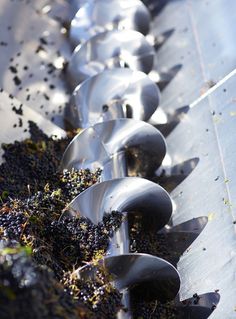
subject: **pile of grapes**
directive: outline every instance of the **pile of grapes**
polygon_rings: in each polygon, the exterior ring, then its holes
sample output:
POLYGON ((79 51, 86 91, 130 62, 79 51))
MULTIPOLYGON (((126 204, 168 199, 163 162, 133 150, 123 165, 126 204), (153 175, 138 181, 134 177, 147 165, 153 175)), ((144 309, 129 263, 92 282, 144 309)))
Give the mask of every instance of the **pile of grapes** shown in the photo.
POLYGON ((90 220, 81 216, 71 217, 64 214, 65 209, 72 199, 86 189, 99 181, 101 171, 77 170, 58 172, 59 162, 70 138, 59 140, 47 136, 39 130, 35 124, 31 122, 28 126, 32 137, 24 141, 2 146, 4 150, 4 162, 0 167, 0 193, 1 197, 0 222, 0 318, 45 318, 49 319, 98 318, 114 318, 121 307, 121 294, 113 288, 103 270, 99 271, 95 279, 84 282, 78 279, 74 272, 78 267, 104 256, 108 248, 111 238, 122 222, 122 214, 118 212, 113 212, 104 215, 103 219, 98 225, 94 225, 90 220))

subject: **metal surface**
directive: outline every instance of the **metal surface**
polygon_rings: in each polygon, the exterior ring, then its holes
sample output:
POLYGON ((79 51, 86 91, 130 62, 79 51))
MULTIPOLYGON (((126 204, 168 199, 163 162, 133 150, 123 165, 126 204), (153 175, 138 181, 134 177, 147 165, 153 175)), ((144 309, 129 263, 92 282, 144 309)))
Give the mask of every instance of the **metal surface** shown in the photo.
POLYGON ((203 214, 207 216, 209 221, 205 229, 198 238, 184 254, 178 265, 182 280, 182 284, 180 292, 181 299, 185 299, 196 292, 202 292, 218 290, 221 296, 221 301, 210 318, 218 319, 235 317, 235 298, 236 293, 235 278, 236 261, 235 254, 236 241, 235 230, 236 215, 235 210, 236 187, 234 182, 236 167, 233 158, 236 153, 235 142, 236 127, 235 122, 236 109, 235 104, 236 71, 234 71, 206 94, 206 96, 190 106, 190 110, 183 120, 167 138, 168 151, 172 166, 188 158, 199 157, 199 163, 192 172, 171 194, 176 207, 173 217, 174 225, 203 214))
POLYGON ((166 255, 165 259, 170 262, 176 267, 179 260, 183 253, 187 250, 200 234, 206 226, 208 221, 207 217, 199 217, 177 225, 173 227, 166 226, 166 227, 162 229, 157 233, 161 236, 157 237, 157 242, 159 237, 160 242, 165 242, 166 251, 166 255))
POLYGON ((162 73, 167 71, 176 66, 180 67, 175 77, 168 84, 163 91, 162 106, 164 110, 171 110, 190 104, 213 85, 233 70, 236 66, 236 58, 235 53, 236 49, 235 36, 236 2, 233 0, 202 0, 198 1, 194 0, 162 0, 160 1, 149 1, 153 19, 151 31, 155 36, 160 37, 171 31, 171 35, 168 38, 158 49, 156 55, 155 69, 162 73))
MULTIPOLYGON (((46 119, 27 106, 23 104, 16 99, 11 95, 3 91, 0 91, 0 124, 1 130, 0 139, 1 143, 11 143, 17 140, 21 140, 25 139, 29 137, 28 125, 28 121, 34 121, 46 134, 51 135, 57 136, 58 138, 62 137, 66 135, 64 131, 50 121, 46 119)), ((1 147, 0 152, 0 162, 1 164, 3 151, 1 147)))
POLYGON ((138 70, 148 74, 151 70, 153 65, 154 52, 153 48, 142 34, 136 31, 130 30, 115 30, 104 32, 95 36, 80 46, 76 47, 69 63, 67 71, 68 80, 74 88, 89 77, 94 75, 106 69, 110 69, 116 67, 127 67, 133 70, 138 70))
POLYGON ((210 316, 217 306, 220 300, 220 296, 218 293, 212 292, 213 293, 208 293, 200 295, 195 294, 194 297, 185 300, 181 302, 181 303, 177 301, 177 306, 179 313, 178 319, 182 319, 180 318, 187 319, 206 319, 210 316))
MULTIPOLYGON (((61 169, 65 168, 69 169, 73 168, 105 168, 106 164, 110 161, 112 157, 121 152, 125 152, 127 161, 128 172, 129 176, 133 174, 137 175, 137 172, 143 176, 149 176, 156 170, 161 163, 165 155, 166 148, 164 139, 160 132, 149 124, 144 122, 131 119, 118 119, 96 124, 76 135, 67 148, 63 156, 61 164, 61 169)), ((103 175, 106 180, 109 178, 107 169, 104 169, 103 175)), ((112 170, 110 173, 112 179, 112 170)))
POLYGON ((194 218, 182 223, 172 227, 166 226, 165 229, 162 230, 163 233, 180 232, 191 232, 197 234, 195 235, 199 235, 205 227, 207 225, 208 219, 206 216, 199 216, 201 217, 194 218))
POLYGON ((87 40, 96 34, 115 29, 122 30, 137 30, 145 35, 149 32, 150 14, 148 10, 140 0, 128 0, 95 0, 89 2, 82 7, 80 9, 75 16, 71 23, 70 30, 70 39, 75 46, 87 40))
MULTIPOLYGON (((104 266, 113 278, 114 285, 121 290, 134 287, 135 286, 142 286, 144 298, 145 298, 146 293, 148 297, 152 296, 153 299, 158 299, 162 301, 172 300, 178 292, 180 283, 178 274, 173 266, 160 258, 145 254, 125 254, 117 256, 106 257, 101 261, 101 265, 104 266)), ((87 279, 96 274, 96 267, 92 266, 90 267, 86 266, 82 268, 77 273, 81 279, 87 279)))
POLYGON ((54 121, 63 128, 63 110, 68 100, 68 96, 67 87, 63 75, 62 69, 64 61, 70 56, 70 47, 65 37, 61 32, 61 25, 45 15, 39 14, 33 9, 31 4, 26 1, 14 1, 2 0, 0 8, 0 27, 1 31, 0 40, 0 53, 1 57, 0 64, 0 87, 2 87, 23 103, 32 108, 43 116, 54 121))
POLYGON ((142 72, 138 71, 133 71, 129 69, 114 69, 104 71, 88 79, 75 89, 72 96, 69 104, 69 108, 66 113, 66 118, 74 128, 80 127, 84 128, 95 124, 96 123, 119 118, 127 117, 131 117, 137 120, 147 121, 155 111, 159 103, 160 97, 160 93, 156 84, 150 80, 148 76, 142 72), (103 94, 100 94, 102 90, 103 94))
POLYGON ((75 215, 80 214, 90 219, 95 224, 99 223, 102 219, 105 213, 108 213, 112 211, 126 212, 130 212, 142 214, 142 218, 148 220, 154 229, 161 229, 170 219, 172 211, 172 204, 168 193, 161 187, 159 185, 142 178, 136 177, 127 177, 107 181, 94 185, 76 197, 70 204, 67 211, 75 215))

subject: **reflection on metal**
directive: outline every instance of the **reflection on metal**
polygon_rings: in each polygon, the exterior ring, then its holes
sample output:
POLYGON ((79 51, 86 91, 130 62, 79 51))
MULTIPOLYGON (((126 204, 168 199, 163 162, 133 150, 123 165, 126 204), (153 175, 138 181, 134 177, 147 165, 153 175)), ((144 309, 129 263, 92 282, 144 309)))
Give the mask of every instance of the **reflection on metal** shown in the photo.
POLYGON ((148 220, 152 223, 154 229, 161 229, 170 219, 172 211, 172 204, 168 193, 161 187, 159 185, 142 178, 136 177, 127 177, 125 178, 115 179, 103 182, 93 186, 76 197, 69 205, 68 210, 71 214, 80 214, 90 219, 94 223, 96 224, 101 221, 105 213, 113 211, 140 213, 148 220))
POLYGON ((236 195, 235 176, 235 163, 232 159, 233 154, 236 154, 235 141, 236 130, 235 121, 235 104, 234 100, 236 81, 236 70, 196 104, 190 105, 190 109, 187 115, 176 128, 167 138, 168 152, 174 165, 188 158, 199 157, 199 163, 193 171, 172 193, 176 208, 173 218, 174 225, 202 215, 208 216, 209 221, 206 228, 183 256, 178 265, 182 280, 180 295, 182 300, 197 292, 220 290, 221 301, 211 317, 215 319, 228 318, 233 318, 235 314, 235 302, 232 296, 236 295, 235 277, 236 261, 232 253, 235 249, 236 242, 235 231, 235 223, 236 217, 234 208, 236 195))
POLYGON ((153 66, 154 50, 153 48, 142 34, 136 31, 130 30, 115 30, 104 32, 95 36, 80 46, 77 46, 69 62, 67 71, 68 79, 72 86, 75 87, 80 83, 90 77, 106 69, 110 69, 116 67, 127 67, 133 70, 143 71, 145 73, 149 73, 153 66))
POLYGON ((137 30, 145 35, 149 32, 150 15, 148 10, 140 0, 100 0, 94 0, 81 7, 75 16, 71 23, 70 32, 70 38, 75 47, 78 44, 87 40, 93 36, 104 31, 116 29, 121 30, 137 30))
MULTIPOLYGON (((150 176, 160 165, 165 155, 166 148, 164 139, 160 132, 149 124, 144 122, 131 119, 118 119, 96 124, 80 133, 71 141, 64 154, 62 159, 61 168, 65 168, 69 169, 73 168, 89 168, 93 169, 98 168, 104 168, 103 176, 106 180, 113 177, 112 172, 105 168, 113 157, 120 153, 125 153, 127 162, 128 174, 133 175, 138 173, 144 176, 150 176), (108 174, 111 174, 110 178, 108 174)), ((118 168, 119 170, 119 163, 117 163, 118 168)))
MULTIPOLYGON (((100 265, 105 267, 113 278, 114 285, 121 290, 134 287, 135 286, 142 286, 143 296, 147 295, 153 299, 158 299, 162 301, 167 301, 173 299, 179 291, 180 281, 179 276, 175 268, 171 264, 160 258, 145 254, 125 254, 117 256, 110 256, 106 257, 102 260, 100 265)), ((85 266, 78 271, 77 273, 80 278, 85 280, 92 277, 96 274, 96 266, 92 265, 90 266, 85 266)))
POLYGON ((92 77, 85 81, 74 90, 70 103, 69 110, 67 111, 66 118, 75 128, 80 127, 84 128, 99 122, 101 122, 118 118, 131 117, 137 120, 142 120, 147 121, 155 111, 159 103, 160 97, 160 93, 156 84, 150 80, 147 75, 139 71, 133 71, 129 69, 117 69, 107 70, 92 77))

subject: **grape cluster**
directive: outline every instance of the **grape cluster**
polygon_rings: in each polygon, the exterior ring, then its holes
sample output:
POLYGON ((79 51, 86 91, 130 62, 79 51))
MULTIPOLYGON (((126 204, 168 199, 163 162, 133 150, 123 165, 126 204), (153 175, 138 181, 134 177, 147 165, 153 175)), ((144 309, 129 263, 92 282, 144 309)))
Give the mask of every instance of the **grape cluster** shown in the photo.
POLYGON ((45 241, 51 243, 52 247, 52 255, 58 259, 58 263, 66 270, 70 270, 73 264, 76 267, 82 266, 83 262, 88 262, 95 258, 98 253, 104 255, 109 245, 110 238, 112 237, 114 232, 119 228, 122 221, 122 214, 118 212, 114 211, 109 214, 105 214, 103 220, 95 226, 89 219, 82 217, 65 217, 56 221, 52 221, 49 225, 45 226, 45 241))
POLYGON ((97 169, 95 172, 91 172, 89 169, 81 170, 83 169, 78 170, 72 169, 71 171, 65 170, 61 173, 56 173, 54 177, 54 183, 49 182, 45 184, 42 190, 35 193, 29 196, 24 199, 13 200, 9 200, 7 204, 13 209, 15 209, 29 212, 30 215, 45 215, 45 214, 49 215, 49 219, 56 215, 60 215, 62 210, 71 202, 74 197, 80 194, 80 193, 99 181, 101 173, 101 169, 97 169))
POLYGON ((25 215, 21 212, 8 212, 3 210, 3 211, 0 215, 0 237, 6 237, 4 238, 19 240, 24 228, 24 224, 26 223, 26 219, 25 215))
POLYGON ((64 170, 62 174, 61 181, 61 188, 64 190, 65 196, 72 199, 99 180, 101 173, 101 169, 97 169, 93 174, 89 169, 81 170, 77 170, 74 169, 70 170, 64 170))
POLYGON ((63 287, 54 277, 52 273, 45 267, 35 266, 32 261, 26 248, 24 248, 12 242, 8 243, 2 241, 0 244, 0 318, 3 319, 51 319, 71 319, 82 318, 80 319, 94 318, 90 312, 90 310, 80 303, 74 301, 70 295, 64 291, 63 287))
POLYGON ((65 274, 62 281, 68 292, 77 300, 81 302, 87 306, 98 318, 104 318, 115 319, 118 311, 123 308, 121 301, 122 295, 119 291, 115 289, 109 281, 108 275, 106 273, 104 269, 98 267, 96 271, 95 278, 92 280, 87 280, 85 281, 78 278, 76 274, 70 273, 65 274))
POLYGON ((172 263, 173 258, 177 254, 167 245, 166 234, 155 232, 147 232, 143 230, 142 221, 134 216, 129 216, 129 223, 130 245, 130 252, 140 252, 154 255, 164 259, 172 263))
POLYGON ((122 214, 118 212, 112 212, 109 214, 105 214, 103 220, 96 225, 92 223, 89 219, 83 217, 61 216, 62 208, 64 208, 64 202, 50 199, 52 193, 46 194, 38 192, 37 194, 26 201, 13 201, 11 208, 4 206, 0 211, 0 230, 1 228, 0 238, 4 238, 17 240, 23 245, 31 246, 33 250, 33 257, 35 261, 40 264, 46 264, 49 268, 53 269, 57 277, 60 278, 64 271, 70 270, 74 267, 79 267, 85 262, 89 262, 98 255, 104 255, 109 245, 110 239, 115 231, 119 228, 122 221, 122 214))

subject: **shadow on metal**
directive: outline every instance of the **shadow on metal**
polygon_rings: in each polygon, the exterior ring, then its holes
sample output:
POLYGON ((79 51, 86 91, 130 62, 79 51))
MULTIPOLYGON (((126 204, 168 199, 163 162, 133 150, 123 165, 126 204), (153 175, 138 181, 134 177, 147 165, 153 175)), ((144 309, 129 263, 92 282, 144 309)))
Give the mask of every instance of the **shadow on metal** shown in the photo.
POLYGON ((216 292, 209 292, 211 293, 206 293, 201 295, 195 294, 193 297, 180 302, 181 301, 177 301, 177 304, 178 314, 176 319, 207 319, 216 308, 220 300, 220 294, 216 292))
MULTIPOLYGON (((184 223, 178 225, 174 227, 167 228, 167 227, 162 230, 158 232, 157 239, 160 235, 160 242, 162 241, 166 246, 165 259, 171 263, 176 267, 179 260, 181 256, 190 246, 200 234, 203 230, 207 224, 208 220, 207 216, 203 216, 188 221, 184 223)), ((162 257, 161 253, 159 256, 162 257)))
MULTIPOLYGON (((130 246, 130 251, 134 253, 140 252, 145 253, 151 254, 157 256, 166 260, 172 264, 176 267, 178 262, 180 258, 183 254, 191 245, 196 239, 203 230, 207 224, 208 218, 204 216, 193 219, 186 222, 173 227, 167 225, 162 229, 157 232, 155 228, 152 224, 152 220, 145 219, 145 215, 130 214, 128 215, 129 231, 131 235, 130 246), (134 236, 134 231, 136 232, 134 236), (148 245, 145 243, 150 243, 148 245)), ((171 219, 168 224, 171 225, 171 219)))
POLYGON ((163 169, 159 169, 157 172, 157 176, 156 176, 151 179, 155 182, 156 182, 166 189, 169 192, 173 191, 176 187, 186 179, 192 172, 195 169, 199 162, 199 158, 192 158, 190 159, 185 161, 179 164, 177 164, 172 167, 167 167, 163 169))
POLYGON ((163 72, 160 72, 160 79, 157 84, 162 92, 167 86, 174 78, 182 68, 184 66, 181 64, 177 64, 167 71, 163 72))
POLYGON ((186 115, 190 109, 190 107, 188 106, 184 106, 176 110, 171 114, 166 113, 166 119, 167 119, 165 123, 157 124, 155 124, 158 119, 158 114, 154 113, 154 114, 150 120, 150 123, 156 127, 157 129, 161 131, 165 138, 166 137, 176 128, 176 127, 182 120, 186 115))
POLYGON ((171 29, 166 31, 159 35, 156 39, 154 47, 157 52, 171 36, 175 31, 175 29, 173 28, 171 29))

